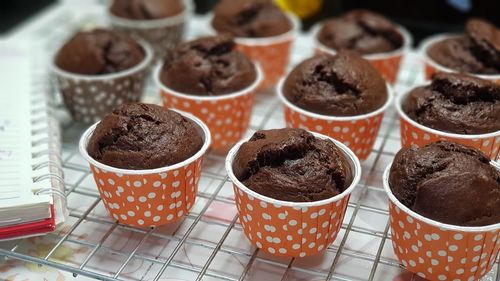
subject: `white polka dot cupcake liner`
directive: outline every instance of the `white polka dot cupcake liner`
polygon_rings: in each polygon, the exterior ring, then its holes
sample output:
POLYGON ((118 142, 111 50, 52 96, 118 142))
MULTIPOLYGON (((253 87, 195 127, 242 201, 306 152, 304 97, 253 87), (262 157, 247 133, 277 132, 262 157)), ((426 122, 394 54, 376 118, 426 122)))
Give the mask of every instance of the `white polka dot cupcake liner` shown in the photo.
POLYGON ((411 119, 402 109, 402 103, 406 98, 409 93, 401 95, 397 98, 395 103, 397 111, 400 117, 400 130, 402 147, 407 148, 411 147, 413 145, 420 147, 427 145, 426 144, 440 140, 446 140, 473 147, 481 151, 492 160, 496 160, 500 159, 500 131, 484 134, 469 135, 463 134, 457 134, 444 132, 427 127, 411 119))
POLYGON ((148 42, 153 47, 155 60, 163 59, 168 53, 170 51, 183 40, 188 20, 192 16, 194 7, 192 1, 188 0, 184 0, 185 11, 171 17, 161 19, 149 20, 136 20, 119 17, 112 14, 108 7, 107 15, 111 25, 114 29, 118 30, 144 40, 148 42))
POLYGON ((174 222, 184 217, 194 205, 201 175, 201 166, 203 158, 210 144, 210 131, 202 121, 188 113, 178 112, 197 124, 199 133, 204 137, 204 144, 198 152, 186 160, 174 165, 153 169, 133 170, 116 168, 101 163, 91 157, 87 151, 87 145, 98 123, 94 124, 82 135, 79 145, 80 153, 88 161, 103 204, 112 218, 122 224, 140 227, 152 227, 174 222))
MULTIPOLYGON (((477 280, 490 271, 496 260, 500 247, 500 223, 481 227, 464 227, 441 223, 424 217, 414 212, 397 200, 390 189, 389 182, 390 164, 386 169, 383 176, 384 188, 389 198, 389 212, 393 249, 400 263, 408 270, 423 278, 431 280, 477 280)), ((500 166, 492 161, 491 164, 500 170, 500 166)))
POLYGON ((291 103, 284 95, 282 90, 285 79, 282 79, 278 85, 277 92, 279 97, 284 105, 284 115, 286 126, 288 127, 305 129, 323 134, 335 139, 341 142, 350 148, 360 160, 366 160, 372 151, 383 117, 385 110, 392 104, 393 96, 392 87, 387 84, 388 94, 388 98, 384 105, 378 109, 370 113, 356 116, 331 116, 319 114, 307 111, 291 103))
MULTIPOLYGON (((369 61, 380 73, 386 81, 392 85, 394 85, 397 80, 400 67, 404 55, 410 51, 413 40, 411 34, 402 26, 398 26, 398 30, 403 37, 403 46, 398 49, 388 52, 372 54, 363 55, 363 58, 369 61)), ((318 35, 321 28, 321 23, 314 25, 312 31, 315 49, 315 54, 325 54, 336 55, 336 50, 329 48, 318 40, 318 35)))
POLYGON ((252 111, 254 98, 258 87, 263 79, 263 75, 259 65, 255 65, 257 74, 255 81, 246 88, 236 92, 218 96, 198 96, 181 93, 165 86, 160 79, 161 69, 162 65, 158 65, 154 74, 155 81, 160 90, 160 95, 163 102, 163 106, 180 110, 191 113, 201 119, 210 129, 212 137, 211 149, 216 152, 224 154, 237 142, 243 137, 248 128, 252 111))
MULTIPOLYGON (((300 29, 300 21, 292 14, 287 14, 288 17, 292 24, 292 29, 285 33, 276 36, 256 38, 236 37, 234 39, 238 50, 242 52, 256 64, 259 64, 263 73, 263 80, 259 86, 258 90, 265 90, 274 86, 285 73, 288 66, 291 54, 291 50, 296 37, 300 29)), ((210 24, 208 33, 213 34, 217 33, 210 24)), ((212 22, 212 18, 210 18, 208 22, 212 22)))
POLYGON ((313 133, 317 138, 330 139, 336 144, 348 160, 353 172, 353 180, 351 184, 345 191, 338 195, 324 200, 312 202, 290 202, 273 199, 257 193, 248 188, 235 177, 232 167, 233 160, 244 140, 240 142, 231 149, 226 158, 226 169, 229 177, 233 183, 236 204, 241 225, 246 236, 254 245, 263 251, 278 256, 301 257, 319 254, 334 242, 340 230, 344 218, 351 193, 360 180, 361 168, 359 161, 352 151, 340 142, 318 133, 313 133))
MULTIPOLYGON (((426 80, 431 80, 432 75, 437 72, 460 73, 460 71, 454 70, 444 66, 435 61, 429 57, 428 52, 429 48, 435 44, 446 39, 462 36, 458 34, 439 34, 430 37, 424 40, 420 45, 419 51, 424 63, 424 71, 426 80)), ((480 78, 487 80, 493 81, 500 84, 500 74, 493 75, 487 74, 468 74, 480 78)))
POLYGON ((145 53, 144 59, 137 65, 129 69, 115 73, 99 75, 87 75, 71 73, 61 69, 55 63, 55 57, 51 65, 51 72, 55 79, 58 89, 62 96, 65 105, 75 122, 92 123, 99 121, 105 115, 118 105, 125 103, 138 101, 142 96, 148 72, 148 68, 153 58, 153 54, 150 46, 146 42, 139 41, 145 53))

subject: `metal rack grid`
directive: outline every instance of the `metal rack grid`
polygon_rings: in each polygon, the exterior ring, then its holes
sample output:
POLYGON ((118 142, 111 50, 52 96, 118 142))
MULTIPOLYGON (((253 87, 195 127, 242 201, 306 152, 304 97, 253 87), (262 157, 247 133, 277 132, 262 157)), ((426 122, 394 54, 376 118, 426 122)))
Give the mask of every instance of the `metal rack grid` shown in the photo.
MULTIPOLYGON (((422 280, 405 271, 392 252, 391 239, 387 208, 387 198, 381 186, 381 177, 383 170, 400 148, 398 119, 392 108, 386 113, 372 154, 362 165, 364 176, 351 197, 341 231, 333 244, 320 256, 297 259, 276 258, 261 252, 250 244, 242 232, 234 205, 231 184, 225 174, 223 156, 210 154, 205 159, 196 204, 184 220, 175 224, 154 228, 134 228, 115 223, 108 217, 100 199, 87 164, 78 154, 76 143, 84 128, 76 124, 65 123, 66 117, 61 117, 63 125, 63 148, 62 155, 70 217, 58 231, 39 238, 24 239, 0 244, 0 256, 5 256, 5 260, 15 259, 51 267, 70 272, 77 276, 84 276, 104 280, 168 280, 164 278, 181 278, 187 280, 387 280, 398 277, 402 280, 422 280)), ((283 116, 279 102, 271 93, 260 93, 257 98, 248 135, 259 129, 284 127, 283 116)), ((421 81, 421 65, 414 54, 405 59, 396 90, 403 91, 421 81)), ((295 48, 292 63, 311 53, 306 34, 295 48)), ((150 84, 145 99, 150 102, 158 102, 156 89, 150 84)), ((498 265, 482 280, 499 280, 498 265)), ((52 91, 44 76, 36 86, 52 91)), ((66 19, 74 25, 82 24, 71 19, 66 19)), ((58 39, 61 35, 55 31, 51 34, 58 39)), ((199 20, 199 26, 203 25, 203 20, 199 20)))

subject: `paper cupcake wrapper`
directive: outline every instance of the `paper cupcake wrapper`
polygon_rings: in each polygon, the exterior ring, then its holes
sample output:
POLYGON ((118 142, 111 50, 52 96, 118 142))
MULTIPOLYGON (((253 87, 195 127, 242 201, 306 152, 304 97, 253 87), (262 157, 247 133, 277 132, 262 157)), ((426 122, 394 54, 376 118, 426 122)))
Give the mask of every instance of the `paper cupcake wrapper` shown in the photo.
MULTIPOLYGON (((403 46, 399 49, 390 52, 375 54, 363 55, 363 58, 369 61, 379 72, 382 76, 389 84, 394 85, 397 80, 398 75, 400 67, 403 57, 408 50, 411 46, 412 42, 412 38, 409 32, 403 27, 399 27, 399 32, 403 35, 404 41, 403 46)), ((326 54, 335 55, 336 51, 328 47, 323 44, 317 39, 317 35, 321 27, 320 23, 313 28, 313 36, 315 43, 315 54, 326 54)))
POLYGON ((482 227, 460 227, 439 223, 423 217, 410 210, 396 199, 389 188, 388 179, 390 168, 390 164, 384 174, 384 188, 389 197, 389 211, 393 248, 396 255, 401 264, 408 270, 424 278, 431 280, 477 280, 490 271, 496 260, 500 247, 500 224, 482 227))
MULTIPOLYGON (((226 169, 233 183, 236 204, 241 225, 246 236, 255 246, 268 253, 279 256, 296 257, 301 257, 313 255, 320 253, 333 243, 338 234, 345 215, 350 194, 359 181, 361 170, 360 163, 352 152, 338 141, 333 140, 350 160, 354 175, 354 179, 350 187, 341 194, 325 200, 314 202, 303 202, 299 203, 276 200, 259 194, 245 187, 234 175, 232 169, 232 162, 242 142, 236 145, 229 153, 226 159, 226 169)), ((329 138, 315 133, 315 137, 329 138)))
POLYGON ((182 42, 185 32, 187 19, 191 16, 193 8, 191 1, 183 1, 185 5, 185 10, 181 13, 168 18, 153 20, 134 20, 117 17, 108 11, 108 17, 113 28, 122 32, 147 41, 153 48, 155 57, 154 60, 161 60, 177 45, 182 42))
MULTIPOLYGON (((423 41, 420 48, 420 53, 424 63, 425 80, 431 80, 432 75, 437 72, 459 73, 461 72, 446 67, 441 65, 432 59, 427 55, 427 50, 434 44, 445 39, 452 37, 456 37, 458 34, 438 34, 440 35, 435 35, 428 38, 423 41)), ((469 74, 468 74, 469 75, 492 81, 500 84, 500 74, 494 75, 469 74)))
POLYGON ((421 147, 429 143, 435 142, 439 140, 446 140, 473 147, 481 151, 492 160, 500 159, 500 131, 494 133, 475 135, 468 135, 454 134, 440 131, 426 127, 410 119, 403 111, 401 107, 401 102, 403 101, 407 94, 405 94, 396 101, 396 107, 400 117, 400 131, 402 148, 408 148, 414 145, 421 147))
POLYGON ((200 130, 205 136, 205 142, 200 151, 188 159, 175 165, 162 168, 143 170, 130 170, 111 167, 98 162, 90 157, 86 151, 87 143, 97 124, 93 125, 85 132, 80 141, 80 152, 89 163, 98 190, 103 203, 110 216, 122 224, 140 227, 148 227, 157 226, 177 221, 186 215, 195 203, 198 186, 201 175, 201 167, 203 156, 210 143, 209 131, 198 119, 192 119, 200 126, 200 130))
POLYGON ((241 91, 221 96, 198 96, 182 94, 175 91, 164 86, 160 80, 161 65, 156 69, 155 76, 156 82, 160 89, 160 94, 163 102, 163 106, 176 109, 190 113, 202 120, 210 129, 212 136, 211 148, 215 151, 221 153, 226 153, 230 147, 240 140, 248 129, 249 124, 252 111, 254 98, 256 90, 262 79, 262 74, 259 67, 256 67, 257 71, 257 77, 254 83, 241 91))
POLYGON ((290 103, 284 96, 282 90, 283 79, 278 86, 278 93, 284 105, 284 114, 286 126, 293 128, 300 128, 320 133, 328 136, 341 142, 350 148, 360 160, 366 160, 371 152, 378 134, 385 110, 392 102, 392 91, 388 85, 389 97, 384 106, 372 113, 350 117, 335 117, 311 113, 304 110, 290 103))
POLYGON ((51 71, 59 91, 62 95, 63 101, 74 121, 86 123, 93 123, 98 121, 105 115, 112 111, 112 109, 123 103, 139 101, 144 91, 145 81, 148 73, 148 69, 153 57, 151 47, 144 42, 140 42, 145 52, 145 58, 137 65, 127 70, 116 73, 100 75, 82 75, 67 72, 57 67, 53 61, 51 67, 51 71))
POLYGON ((289 18, 293 24, 292 29, 287 33, 276 36, 264 38, 235 38, 237 49, 243 53, 262 68, 264 78, 259 87, 259 89, 266 89, 275 85, 283 75, 284 75, 288 65, 291 52, 292 44, 295 39, 297 31, 299 27, 299 23, 295 16, 289 15, 289 18))

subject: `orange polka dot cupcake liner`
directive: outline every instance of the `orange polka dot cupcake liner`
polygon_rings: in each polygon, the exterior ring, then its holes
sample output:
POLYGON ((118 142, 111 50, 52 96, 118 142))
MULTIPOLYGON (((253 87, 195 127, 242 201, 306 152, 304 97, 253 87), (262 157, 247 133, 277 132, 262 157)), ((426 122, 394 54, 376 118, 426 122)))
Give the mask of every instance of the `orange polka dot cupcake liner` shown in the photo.
POLYGON ((396 100, 396 108, 400 117, 400 131, 402 147, 407 148, 413 145, 420 147, 425 146, 426 144, 440 140, 448 140, 475 148, 481 151, 491 159, 496 160, 500 159, 500 131, 486 134, 470 135, 449 133, 436 130, 420 124, 410 118, 402 109, 401 105, 408 93, 401 96, 396 100))
POLYGON ((208 127, 212 135, 211 149, 216 152, 225 154, 231 147, 243 137, 249 126, 255 93, 263 78, 262 72, 259 66, 256 66, 257 74, 256 80, 251 85, 244 89, 237 92, 219 96, 197 96, 180 93, 165 86, 160 79, 161 65, 156 69, 155 76, 156 83, 160 89, 160 94, 164 107, 177 109, 185 112, 189 112, 203 121, 208 127))
POLYGON ((115 168, 101 163, 92 158, 87 151, 87 144, 97 124, 92 125, 81 137, 79 147, 81 155, 88 161, 103 204, 111 217, 120 223, 131 226, 142 227, 150 227, 162 225, 177 221, 184 217, 194 205, 201 175, 201 166, 204 155, 210 144, 210 133, 207 127, 198 119, 185 113, 178 112, 196 123, 200 133, 204 138, 204 143, 201 149, 196 154, 184 161, 174 165, 155 169, 133 170, 115 168))
MULTIPOLYGON (((400 67, 402 60, 404 56, 408 51, 411 47, 412 43, 412 38, 409 32, 403 27, 399 27, 398 29, 403 36, 404 42, 402 47, 396 50, 389 52, 384 53, 363 55, 363 58, 369 61, 379 72, 382 76, 389 84, 394 85, 397 80, 400 67)), ((322 26, 318 25, 314 27, 313 32, 315 44, 315 54, 326 54, 335 55, 336 51, 326 46, 319 41, 317 35, 321 27, 322 26)))
POLYGON ((350 117, 337 117, 318 114, 307 111, 295 105, 286 99, 282 91, 284 80, 281 80, 278 89, 278 94, 284 105, 284 114, 285 122, 287 127, 304 129, 324 134, 341 142, 350 148, 360 160, 366 160, 372 151, 383 117, 385 111, 392 103, 393 92, 391 88, 388 84, 388 98, 386 102, 382 107, 371 113, 350 117))
MULTIPOLYGON (((431 280, 477 280, 490 271, 496 260, 500 247, 500 223, 482 227, 462 227, 440 223, 424 217, 414 212, 398 201, 391 191, 388 180, 390 169, 390 164, 385 171, 383 178, 385 190, 389 198, 389 212, 393 249, 400 263, 409 271, 414 273, 423 278, 431 280)), ((498 168, 498 164, 490 162, 498 168)))
POLYGON ((234 39, 237 45, 237 49, 243 53, 255 63, 258 63, 262 69, 264 75, 264 79, 259 87, 259 90, 267 89, 274 86, 285 73, 290 59, 292 45, 295 39, 299 24, 297 19, 290 15, 289 17, 294 27, 288 32, 277 36, 262 38, 245 38, 237 37, 234 39))
POLYGON ((318 138, 331 139, 341 150, 345 154, 351 165, 354 174, 352 183, 343 193, 331 198, 314 202, 291 202, 278 200, 261 195, 248 188, 235 177, 232 167, 233 160, 239 148, 244 141, 242 141, 232 148, 226 159, 226 169, 229 177, 233 183, 234 194, 240 222, 247 238, 257 247, 263 251, 277 256, 294 257, 301 257, 319 254, 334 242, 340 230, 346 211, 350 195, 360 179, 361 169, 359 161, 354 154, 343 144, 324 135, 313 133, 318 138))
MULTIPOLYGON (((456 34, 440 34, 438 35, 432 36, 423 41, 420 48, 420 54, 423 60, 425 80, 431 80, 432 75, 437 72, 459 73, 459 71, 454 70, 441 65, 428 56, 428 49, 436 43, 445 39, 460 36, 456 34)), ((493 75, 468 74, 470 75, 487 80, 493 81, 500 84, 500 74, 493 75)))

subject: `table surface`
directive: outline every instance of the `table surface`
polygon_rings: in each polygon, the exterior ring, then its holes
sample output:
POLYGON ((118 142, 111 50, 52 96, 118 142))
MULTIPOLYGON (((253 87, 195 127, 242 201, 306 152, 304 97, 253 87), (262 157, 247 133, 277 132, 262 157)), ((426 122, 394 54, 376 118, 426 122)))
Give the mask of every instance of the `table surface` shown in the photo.
MULTIPOLYGON (((62 108, 44 68, 37 72, 37 87, 48 93, 56 107, 57 115, 63 130, 62 155, 70 216, 66 222, 53 233, 44 236, 0 243, 0 280, 74 280, 91 280, 95 278, 108 280, 232 280, 423 280, 406 271, 399 265, 392 249, 387 207, 387 198, 381 186, 382 172, 400 148, 399 125, 394 108, 386 112, 372 154, 362 163, 363 177, 351 197, 346 216, 336 241, 320 256, 295 259, 274 257, 258 251, 245 237, 238 220, 231 184, 225 173, 222 156, 208 155, 205 160, 196 204, 185 219, 177 223, 152 229, 133 228, 117 224, 109 218, 102 204, 87 164, 79 154, 76 145, 84 127, 72 123, 62 108)), ((46 62, 68 35, 80 28, 106 24, 103 1, 69 1, 52 6, 9 35, 7 39, 28 42, 37 48, 37 52, 46 62)), ((272 92, 258 94, 247 136, 257 130, 284 127, 283 114, 280 103, 272 92)), ((399 94, 423 81, 422 66, 417 52, 411 52, 405 59, 395 90, 399 94)), ((300 34, 293 50, 291 66, 312 54, 312 42, 310 34, 300 34)), ((206 33, 207 17, 193 17, 189 24, 188 39, 206 33)), ((159 103, 158 90, 149 82, 144 101, 159 103)), ((483 280, 493 281, 499 278, 497 265, 483 280)))

